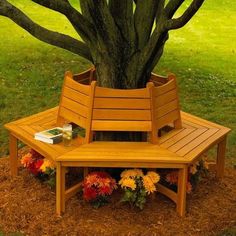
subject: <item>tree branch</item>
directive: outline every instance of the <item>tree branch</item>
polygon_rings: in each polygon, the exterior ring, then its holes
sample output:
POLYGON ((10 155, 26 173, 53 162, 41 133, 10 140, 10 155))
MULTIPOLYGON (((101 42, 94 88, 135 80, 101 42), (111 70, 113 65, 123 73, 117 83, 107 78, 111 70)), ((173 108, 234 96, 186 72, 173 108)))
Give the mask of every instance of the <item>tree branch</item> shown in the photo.
POLYGON ((0 14, 9 18, 13 21, 18 25, 27 31, 33 36, 42 41, 61 48, 65 49, 81 56, 89 60, 90 61, 92 61, 92 59, 89 48, 86 45, 86 44, 71 37, 57 32, 51 31, 43 27, 42 27, 34 22, 20 10, 5 0, 1 0, 0 5, 0 14))
POLYGON ((119 46, 118 44, 119 34, 116 25, 108 7, 107 0, 82 0, 81 5, 82 11, 86 14, 87 18, 92 20, 93 24, 96 29, 98 40, 103 48, 112 51, 119 46))
POLYGON ((173 19, 167 20, 165 28, 168 30, 177 29, 183 27, 195 14, 201 6, 203 4, 204 0, 193 0, 193 1, 183 14, 182 16, 175 19, 173 19))
MULTIPOLYGON (((110 0, 109 3, 109 8, 115 22, 121 34, 123 39, 129 44, 133 44, 134 42, 135 37, 134 28, 133 6, 133 1, 127 0, 110 0)), ((133 45, 129 45, 132 47, 133 49, 133 45)))
POLYGON ((81 14, 74 8, 72 7, 68 1, 63 0, 31 0, 34 2, 40 5, 56 11, 61 13, 65 15, 71 23, 77 32, 85 42, 90 42, 90 40, 95 38, 96 34, 95 35, 95 30, 92 24, 81 14))
POLYGON ((153 25, 156 14, 157 13, 158 1, 154 0, 137 0, 135 13, 134 14, 134 21, 136 33, 137 40, 138 44, 138 48, 141 49, 145 46, 148 41, 149 40, 153 25))
POLYGON ((166 6, 164 11, 165 11, 166 16, 169 20, 170 19, 174 16, 175 13, 182 4, 185 1, 183 0, 169 0, 169 1, 166 6))

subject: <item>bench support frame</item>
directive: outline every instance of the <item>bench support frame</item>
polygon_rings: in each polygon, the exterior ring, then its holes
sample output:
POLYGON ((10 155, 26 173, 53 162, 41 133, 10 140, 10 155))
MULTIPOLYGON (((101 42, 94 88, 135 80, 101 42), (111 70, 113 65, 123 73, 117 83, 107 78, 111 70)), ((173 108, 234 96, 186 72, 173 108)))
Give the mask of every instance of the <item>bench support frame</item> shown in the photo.
POLYGON ((13 178, 14 177, 18 175, 18 139, 10 133, 9 136, 9 147, 10 157, 9 155, 10 159, 10 174, 13 178))

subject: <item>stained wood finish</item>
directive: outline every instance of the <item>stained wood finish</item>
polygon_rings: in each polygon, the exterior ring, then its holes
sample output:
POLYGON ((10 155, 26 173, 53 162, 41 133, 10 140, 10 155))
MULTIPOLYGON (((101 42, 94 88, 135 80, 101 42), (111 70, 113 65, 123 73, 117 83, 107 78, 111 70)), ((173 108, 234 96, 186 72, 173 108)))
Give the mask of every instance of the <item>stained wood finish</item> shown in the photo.
POLYGON ((179 170, 178 192, 176 193, 159 184, 157 189, 176 203, 178 213, 183 216, 185 212, 186 202, 186 186, 188 166, 194 162, 206 151, 214 145, 218 145, 217 158, 217 177, 223 177, 226 146, 226 137, 230 129, 208 121, 184 112, 180 112, 176 82, 176 78, 172 75, 167 78, 152 75, 151 80, 144 89, 124 90, 117 90, 97 87, 94 78, 94 71, 88 71, 82 74, 74 76, 79 83, 73 80, 73 73, 66 73, 59 106, 55 108, 9 123, 4 126, 10 131, 10 163, 11 175, 15 176, 18 170, 17 161, 17 139, 21 140, 44 156, 57 163, 57 170, 56 211, 59 216, 65 209, 65 201, 75 194, 81 184, 78 184, 69 189, 65 190, 65 171, 67 167, 84 167, 86 176, 89 167, 159 168, 170 168, 179 170), (79 137, 74 140, 71 147, 65 147, 61 144, 50 145, 33 139, 35 133, 63 123, 64 121, 73 122, 86 129, 86 139, 79 137), (97 130, 110 131, 138 131, 149 132, 150 142, 92 142, 93 131, 97 130), (170 123, 175 128, 158 139, 157 134, 158 129, 170 123))
POLYGON ((226 147, 226 137, 218 144, 217 151, 217 157, 216 174, 217 178, 222 178, 224 174, 225 159, 226 147))
POLYGON ((70 72, 66 72, 63 86, 62 93, 59 106, 58 117, 58 125, 61 125, 67 121, 73 122, 84 128, 88 127, 87 126, 87 121, 89 114, 89 104, 91 92, 91 86, 89 85, 84 85, 79 83, 74 80, 73 79, 73 74, 70 72))
POLYGON ((152 130, 152 122, 151 99, 151 90, 149 86, 147 88, 141 89, 124 90, 105 88, 96 86, 95 90, 93 107, 92 116, 92 124, 91 129, 95 131, 148 131, 148 132, 152 130))
POLYGON ((88 70, 78 74, 74 74, 73 77, 74 80, 82 84, 86 84, 87 85, 91 84, 91 83, 95 78, 95 67, 93 67, 89 69, 88 70))
POLYGON ((18 141, 17 143, 17 138, 11 134, 10 133, 9 140, 9 144, 10 156, 9 154, 10 162, 10 173, 12 177, 16 177, 14 176, 18 175, 18 154, 17 145, 18 141))
POLYGON ((176 205, 177 211, 181 217, 185 215, 186 205, 186 188, 188 176, 188 168, 186 165, 183 169, 179 169, 178 174, 178 182, 177 199, 177 203, 176 205))
POLYGON ((180 113, 180 109, 176 79, 174 75, 169 75, 167 79, 161 78, 162 86, 161 83, 157 83, 157 81, 160 81, 160 77, 155 78, 154 74, 153 76, 152 74, 152 81, 155 81, 157 86, 155 86, 153 90, 154 108, 154 121, 156 124, 156 128, 159 129, 170 123, 173 123, 175 128, 182 128, 182 125, 180 113))

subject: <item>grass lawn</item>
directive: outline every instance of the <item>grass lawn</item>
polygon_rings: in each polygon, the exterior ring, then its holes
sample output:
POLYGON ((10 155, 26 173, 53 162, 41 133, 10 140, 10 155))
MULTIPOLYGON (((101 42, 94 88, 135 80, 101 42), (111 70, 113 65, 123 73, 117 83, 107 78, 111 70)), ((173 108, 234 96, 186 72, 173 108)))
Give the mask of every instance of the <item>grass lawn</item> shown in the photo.
MULTIPOLYGON (((165 74, 170 71, 178 75, 181 95, 181 105, 184 110, 229 127, 233 129, 229 137, 227 156, 231 158, 231 163, 236 163, 236 85, 236 57, 235 53, 236 47, 236 32, 235 27, 236 17, 235 13, 236 7, 231 0, 207 0, 200 11, 184 28, 170 33, 170 38, 166 46, 164 54, 159 64, 155 69, 156 72, 165 74)), ((15 119, 44 110, 57 104, 63 79, 63 75, 66 70, 78 72, 88 68, 89 62, 71 53, 41 42, 31 36, 8 19, 0 16, 0 156, 7 154, 7 132, 3 129, 3 124, 15 119)), ((67 20, 63 16, 25 0, 10 0, 24 11, 37 22, 50 29, 59 31, 77 37, 67 20)))

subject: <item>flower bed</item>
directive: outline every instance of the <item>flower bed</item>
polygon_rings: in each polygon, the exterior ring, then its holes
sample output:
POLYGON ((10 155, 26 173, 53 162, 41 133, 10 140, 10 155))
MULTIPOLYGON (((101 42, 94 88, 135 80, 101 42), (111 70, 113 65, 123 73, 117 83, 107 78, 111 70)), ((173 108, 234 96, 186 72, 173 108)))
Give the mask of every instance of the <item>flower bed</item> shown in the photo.
POLYGON ((34 150, 32 149, 31 148, 30 152, 25 155, 21 158, 21 164, 33 175, 38 178, 42 181, 47 183, 51 188, 54 188, 55 186, 55 175, 56 173, 54 164, 50 161, 34 150))
MULTIPOLYGON (((91 172, 84 180, 82 185, 83 197, 85 201, 90 203, 93 207, 97 208, 109 203, 113 191, 117 189, 119 184, 121 190, 124 192, 120 202, 128 202, 132 207, 136 207, 143 209, 145 205, 147 196, 157 191, 156 185, 159 181, 173 190, 177 191, 178 175, 178 171, 168 170, 161 171, 158 173, 154 171, 146 171, 146 175, 142 169, 129 169, 122 172, 120 176, 120 179, 117 184, 115 179, 111 177, 108 173, 99 171, 91 172)), ((47 183, 52 188, 54 188, 56 179, 55 177, 56 171, 54 164, 33 149, 31 149, 28 153, 21 158, 21 164, 34 176, 43 182, 47 183)), ((208 166, 205 159, 201 159, 189 167, 189 172, 187 184, 187 193, 191 193, 196 187, 202 176, 206 175, 208 172, 208 166)))

